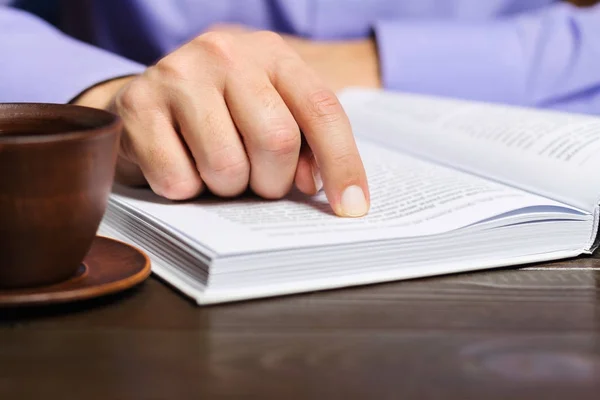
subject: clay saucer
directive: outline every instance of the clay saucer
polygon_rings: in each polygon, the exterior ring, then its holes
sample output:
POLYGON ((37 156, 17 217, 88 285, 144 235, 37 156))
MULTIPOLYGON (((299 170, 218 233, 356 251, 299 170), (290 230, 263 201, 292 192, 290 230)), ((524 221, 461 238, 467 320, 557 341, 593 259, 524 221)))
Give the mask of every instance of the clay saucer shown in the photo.
POLYGON ((66 281, 52 285, 33 288, 22 289, 0 290, 0 307, 14 307, 63 303, 89 299, 119 292, 130 288, 144 281, 151 274, 150 260, 143 252, 129 245, 119 241, 101 236, 96 236, 90 250, 75 275, 66 281))

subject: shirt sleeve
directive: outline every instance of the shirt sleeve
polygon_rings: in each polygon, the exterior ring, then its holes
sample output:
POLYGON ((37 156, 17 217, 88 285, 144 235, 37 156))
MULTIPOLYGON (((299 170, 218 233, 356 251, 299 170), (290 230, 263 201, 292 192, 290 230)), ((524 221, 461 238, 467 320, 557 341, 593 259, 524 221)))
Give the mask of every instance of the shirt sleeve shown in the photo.
POLYGON ((600 114, 600 5, 587 8, 577 8, 568 4, 557 4, 537 11, 485 22, 429 21, 379 21, 374 28, 380 54, 382 82, 389 89, 527 106, 554 108, 567 111, 600 114))
POLYGON ((6 6, 0 6, 0 102, 41 102, 64 103, 68 102, 86 89, 98 83, 114 78, 143 72, 145 66, 74 39, 62 33, 51 25, 29 13, 6 6))

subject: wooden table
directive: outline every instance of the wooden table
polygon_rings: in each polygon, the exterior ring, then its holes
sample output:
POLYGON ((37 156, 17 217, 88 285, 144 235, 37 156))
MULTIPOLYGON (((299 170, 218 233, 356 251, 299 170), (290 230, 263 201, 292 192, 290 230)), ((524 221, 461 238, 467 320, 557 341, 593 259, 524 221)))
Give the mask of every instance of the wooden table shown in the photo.
POLYGON ((440 399, 600 399, 600 259, 588 258, 535 267, 528 270, 507 270, 427 279, 202 308, 196 306, 155 278, 124 294, 80 304, 28 310, 0 310, 0 399, 205 399, 215 397, 293 399, 297 398, 440 399))

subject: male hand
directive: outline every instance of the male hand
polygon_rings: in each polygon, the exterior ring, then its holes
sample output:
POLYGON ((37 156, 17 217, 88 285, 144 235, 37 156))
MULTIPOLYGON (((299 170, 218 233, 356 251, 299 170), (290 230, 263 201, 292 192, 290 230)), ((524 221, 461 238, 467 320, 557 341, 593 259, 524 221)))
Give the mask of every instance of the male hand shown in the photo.
MULTIPOLYGON (((291 35, 282 35, 288 45, 297 52, 310 67, 315 70, 328 86, 335 91, 354 86, 355 87, 380 88, 381 84, 379 61, 376 43, 373 38, 339 41, 314 41, 291 35)), ((219 24, 211 26, 207 31, 235 33, 252 32, 253 28, 235 24, 219 24)))
POLYGON ((258 195, 268 199, 282 198, 295 184, 301 192, 311 195, 320 189, 321 181, 332 209, 339 216, 362 216, 368 212, 369 194, 366 176, 347 117, 332 90, 279 35, 269 32, 208 32, 187 43, 146 70, 140 77, 109 82, 91 89, 78 98, 77 103, 94 107, 107 107, 122 117, 125 128, 121 145, 117 170, 117 180, 131 185, 148 184, 154 192, 169 199, 182 200, 194 197, 207 189, 219 196, 228 197, 239 195, 249 187, 258 195))

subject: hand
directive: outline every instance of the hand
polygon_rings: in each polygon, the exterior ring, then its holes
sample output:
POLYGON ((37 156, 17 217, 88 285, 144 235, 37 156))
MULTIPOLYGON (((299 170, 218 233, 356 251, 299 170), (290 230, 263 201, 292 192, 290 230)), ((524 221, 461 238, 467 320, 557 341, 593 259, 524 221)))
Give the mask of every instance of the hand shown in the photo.
MULTIPOLYGON (((356 87, 381 88, 381 83, 376 42, 373 38, 343 41, 314 41, 290 35, 282 35, 288 45, 298 53, 306 63, 318 73, 331 90, 337 91, 352 86, 356 87)), ((252 28, 235 24, 219 24, 209 27, 208 31, 234 33, 251 32, 252 28)))
POLYGON ((208 32, 187 43, 149 68, 140 76, 106 83, 91 89, 77 99, 76 104, 108 108, 122 117, 125 128, 119 154, 116 179, 129 185, 147 184, 159 195, 176 200, 189 199, 208 189, 218 196, 229 197, 239 195, 249 187, 258 195, 270 199, 282 198, 295 184, 300 191, 310 195, 317 192, 322 178, 326 195, 333 210, 338 216, 360 216, 367 213, 370 199, 365 171, 352 134, 348 119, 335 95, 291 47, 279 35, 269 32, 208 32))

